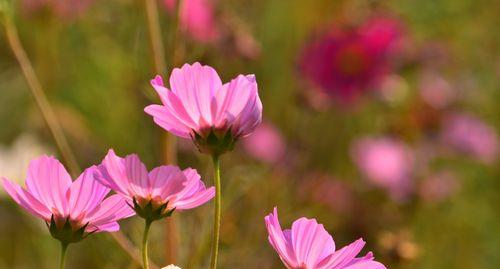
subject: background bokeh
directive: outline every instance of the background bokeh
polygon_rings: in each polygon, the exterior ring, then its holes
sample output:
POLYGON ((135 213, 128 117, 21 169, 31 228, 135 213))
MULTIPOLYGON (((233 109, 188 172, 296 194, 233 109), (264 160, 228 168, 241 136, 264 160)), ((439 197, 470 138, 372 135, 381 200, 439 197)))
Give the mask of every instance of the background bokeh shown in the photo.
MULTIPOLYGON (((318 218, 333 236, 339 247, 363 236, 377 259, 391 268, 498 268, 500 264, 500 180, 498 131, 500 127, 500 30, 500 11, 494 1, 470 0, 373 1, 289 0, 208 1, 184 0, 195 7, 181 11, 177 64, 197 61, 213 66, 225 82, 240 73, 256 75, 264 108, 264 124, 253 136, 241 141, 235 151, 223 157, 222 177, 224 202, 220 257, 220 268, 283 268, 277 255, 268 243, 263 218, 277 205, 283 227, 302 216, 318 218), (370 39, 366 29, 372 29, 376 34, 370 39), (379 28, 371 26, 384 21, 379 28)), ((21 39, 81 166, 99 163, 109 148, 113 148, 121 155, 137 152, 150 168, 162 164, 162 131, 142 110, 146 105, 158 101, 148 82, 154 75, 143 2, 128 0, 100 1, 65 1, 79 3, 68 6, 59 1, 24 0, 15 2, 15 20, 21 39)), ((29 159, 44 153, 59 154, 2 31, 0 44, 0 175, 22 183, 29 159)), ((58 260, 58 244, 50 236, 43 222, 23 212, 1 189, 0 194, 0 268, 54 268, 58 260)), ((173 218, 179 231, 177 264, 186 269, 207 267, 213 208, 211 204, 177 215, 173 218)), ((140 268, 105 234, 98 234, 69 249, 68 268, 140 268)), ((187 141, 178 141, 180 167, 196 167, 208 184, 212 182, 211 162, 187 141)), ((168 62, 171 63, 172 0, 158 4, 168 62)), ((165 225, 155 225, 151 242, 152 259, 159 265, 165 265, 165 225)), ((140 241, 142 223, 136 219, 123 220, 122 230, 136 243, 140 241)))

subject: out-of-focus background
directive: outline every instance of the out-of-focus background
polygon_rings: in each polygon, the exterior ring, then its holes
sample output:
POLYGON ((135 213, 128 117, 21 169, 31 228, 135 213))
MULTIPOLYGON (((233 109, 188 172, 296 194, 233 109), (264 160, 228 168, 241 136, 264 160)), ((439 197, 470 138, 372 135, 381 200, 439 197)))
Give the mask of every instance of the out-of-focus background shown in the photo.
MULTIPOLYGON (((224 156, 222 177, 224 202, 220 257, 220 268, 284 268, 268 241, 263 218, 277 205, 283 228, 301 216, 317 218, 330 231, 339 247, 362 237, 368 242, 364 251, 372 250, 376 258, 392 269, 401 268, 500 268, 500 171, 499 166, 500 78, 500 11, 494 1, 448 0, 395 1, 267 0, 234 1, 186 0, 181 8, 176 58, 177 64, 197 61, 213 66, 225 82, 240 73, 256 75, 264 108, 264 124, 250 137, 240 141, 235 151, 224 156)), ((130 0, 92 1, 19 0, 14 2, 14 14, 21 40, 81 166, 99 163, 108 149, 113 148, 121 155, 137 152, 150 168, 161 164, 163 131, 142 111, 145 106, 158 101, 149 83, 154 71, 143 2, 130 0)), ((0 42, 0 175, 23 183, 28 160, 45 153, 58 155, 58 151, 35 103, 2 28, 0 42)), ((55 268, 59 244, 50 236, 43 222, 27 214, 0 190, 0 268, 55 268)), ((212 221, 212 202, 203 207, 173 215, 179 232, 176 263, 184 269, 206 268, 212 221)), ((97 234, 69 249, 68 268, 138 268, 107 234, 97 234)), ((179 166, 197 168, 207 183, 212 184, 211 160, 197 152, 190 142, 179 140, 178 145, 179 166)), ((172 62, 173 0, 158 2, 167 64, 172 62)), ((159 265, 166 265, 165 222, 154 225, 151 243, 152 259, 159 265)), ((122 221, 122 231, 135 243, 139 242, 143 223, 136 218, 122 221)))

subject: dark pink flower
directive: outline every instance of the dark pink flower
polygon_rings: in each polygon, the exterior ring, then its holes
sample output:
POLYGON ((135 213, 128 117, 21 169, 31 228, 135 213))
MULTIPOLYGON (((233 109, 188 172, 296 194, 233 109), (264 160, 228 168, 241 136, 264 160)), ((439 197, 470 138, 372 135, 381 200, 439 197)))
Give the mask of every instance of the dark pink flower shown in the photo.
POLYGON ((269 163, 276 163, 280 161, 285 156, 286 146, 282 136, 276 128, 272 125, 268 123, 264 123, 258 126, 255 131, 249 136, 243 140, 243 145, 246 152, 253 157, 259 160, 269 163))
POLYGON ((449 116, 444 119, 442 137, 443 142, 457 150, 471 155, 486 163, 494 162, 497 158, 499 153, 499 142, 495 129, 482 121, 478 118, 468 114, 463 114, 457 113, 449 116))
POLYGON ((366 243, 361 239, 359 239, 349 245, 337 250, 333 238, 325 229, 322 224, 320 224, 314 219, 301 218, 293 222, 291 229, 282 230, 278 217, 277 208, 274 208, 274 212, 265 217, 265 221, 268 233, 268 239, 271 245, 276 251, 284 264, 289 269, 386 269, 384 265, 374 260, 373 254, 369 251, 365 256, 356 258, 366 243))
POLYGON ((401 36, 402 31, 398 21, 383 18, 368 21, 361 26, 349 29, 341 29, 337 27, 306 45, 301 54, 299 68, 302 74, 316 87, 339 101, 353 101, 363 93, 378 86, 382 79, 390 70, 390 57, 401 36))
POLYGON ((111 232, 119 230, 118 220, 132 216, 134 212, 120 195, 112 195, 108 197, 109 189, 102 185, 95 179, 96 167, 90 167, 81 174, 76 181, 72 182, 71 178, 61 163, 53 157, 43 156, 30 162, 26 182, 26 189, 4 178, 2 180, 3 186, 6 192, 20 205, 33 215, 43 219, 48 225, 53 236, 57 239, 67 244, 81 240, 89 233, 98 232, 111 232))
MULTIPOLYGON (((214 7, 214 0, 188 0, 181 3, 179 18, 182 30, 189 34, 194 39, 201 42, 211 42, 217 39, 220 34, 215 19, 216 17, 214 7)), ((165 0, 165 5, 168 11, 173 15, 177 0, 165 0)))
POLYGON ((352 150, 352 157, 363 176, 373 184, 377 186, 385 189, 390 193, 391 197, 397 200, 404 199, 411 189, 412 185, 412 172, 414 164, 414 157, 412 151, 403 143, 397 140, 390 138, 364 138, 354 142, 352 150))

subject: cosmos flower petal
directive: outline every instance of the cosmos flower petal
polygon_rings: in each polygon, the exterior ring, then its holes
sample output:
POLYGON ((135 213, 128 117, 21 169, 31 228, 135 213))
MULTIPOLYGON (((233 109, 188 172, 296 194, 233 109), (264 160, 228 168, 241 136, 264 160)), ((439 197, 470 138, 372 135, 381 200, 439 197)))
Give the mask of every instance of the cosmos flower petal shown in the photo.
POLYGON ((27 190, 38 200, 44 204, 50 209, 56 213, 63 215, 68 214, 68 207, 66 197, 66 193, 72 182, 70 176, 62 164, 58 160, 53 157, 45 156, 45 155, 37 159, 31 161, 28 170, 26 182, 27 190))
POLYGON ((86 228, 91 231, 95 230, 100 231, 102 230, 98 227, 108 227, 109 224, 113 228, 113 224, 117 221, 134 215, 135 213, 122 195, 116 194, 105 199, 102 203, 86 216, 84 221, 92 223, 86 228))
POLYGON ((375 261, 363 261, 361 262, 355 263, 346 267, 342 268, 345 269, 386 269, 386 268, 382 263, 375 261))
POLYGON ((315 219, 300 218, 293 223, 291 230, 292 242, 297 260, 299 264, 304 264, 312 268, 325 257, 333 253, 335 249, 335 245, 332 238, 324 228, 323 225, 317 223, 315 219))
POLYGON ((178 96, 180 100, 184 101, 184 106, 192 119, 199 122, 201 119, 210 124, 212 123, 211 106, 212 99, 216 94, 217 91, 222 87, 222 83, 216 71, 211 67, 202 65, 196 62, 192 65, 186 64, 180 68, 175 68, 172 72, 170 79, 170 83, 173 93, 178 96))
POLYGON ((343 268, 352 262, 362 249, 366 243, 361 239, 359 239, 349 245, 344 247, 336 252, 328 258, 326 264, 326 268, 343 268))
POLYGON ((49 220, 51 215, 52 214, 48 208, 34 197, 27 191, 22 188, 18 185, 9 181, 8 179, 2 178, 2 184, 6 192, 11 196, 13 200, 29 212, 35 216, 39 217, 45 220, 49 220))
POLYGON ((177 136, 184 138, 190 138, 190 129, 175 116, 177 115, 172 114, 170 110, 166 106, 156 105, 149 105, 143 110, 148 114, 152 116, 155 123, 166 130, 177 136))
POLYGON ((97 167, 93 166, 85 170, 75 182, 71 186, 68 192, 69 200, 69 207, 71 215, 76 218, 80 216, 83 213, 90 212, 101 203, 105 196, 109 193, 109 189, 101 184, 95 179, 96 171, 97 167))

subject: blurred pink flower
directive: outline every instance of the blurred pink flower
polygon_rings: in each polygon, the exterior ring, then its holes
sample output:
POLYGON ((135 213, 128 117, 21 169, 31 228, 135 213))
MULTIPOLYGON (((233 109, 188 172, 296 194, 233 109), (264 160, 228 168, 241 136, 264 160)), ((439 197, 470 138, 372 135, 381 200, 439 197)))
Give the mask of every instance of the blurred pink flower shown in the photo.
POLYGON ((421 97, 427 104, 436 109, 441 109, 445 108, 451 104, 456 98, 456 92, 449 83, 444 78, 437 75, 433 73, 429 73, 424 75, 421 80, 419 88, 421 97))
POLYGON ((118 220, 135 215, 132 210, 120 195, 113 195, 105 199, 110 190, 94 179, 96 170, 95 166, 88 168, 80 175, 76 181, 72 182, 71 178, 61 163, 53 157, 43 156, 30 162, 26 183, 26 189, 2 177, 2 183, 5 190, 15 201, 33 215, 43 219, 49 226, 52 235, 65 243, 70 243, 78 241, 84 238, 86 234, 96 232, 111 232, 119 230, 118 220))
POLYGON ((411 192, 412 182, 411 177, 414 164, 414 159, 413 152, 403 143, 397 140, 390 138, 364 138, 355 142, 352 149, 352 155, 353 159, 363 175, 367 179, 376 186, 386 189, 394 200, 399 200, 403 199, 411 192))
POLYGON ((342 181, 334 178, 327 174, 317 173, 312 173, 303 180, 298 190, 301 197, 308 198, 317 203, 328 207, 335 212, 347 212, 352 209, 354 204, 352 191, 349 185, 342 181))
POLYGON ((257 83, 254 75, 240 75, 223 85, 216 71, 211 67, 202 65, 197 62, 192 65, 186 64, 180 69, 175 67, 170 77, 170 83, 171 91, 166 88, 161 77, 157 76, 150 82, 161 98, 163 105, 151 105, 145 108, 145 112, 153 117, 155 122, 164 129, 180 137, 192 139, 201 152, 218 155, 232 149, 236 140, 252 133, 262 120, 262 104, 258 95, 257 83))
MULTIPOLYGON (((182 5, 180 9, 179 19, 182 30, 189 34, 194 39, 201 42, 211 42, 217 39, 220 34, 215 20, 216 14, 215 16, 214 2, 211 0, 189 0, 187 1, 182 1, 182 5)), ((174 13, 177 0, 165 0, 165 5, 168 11, 172 14, 174 13)))
POLYGON ((38 12, 47 10, 53 13, 59 17, 66 19, 71 19, 76 16, 80 15, 86 11, 95 0, 21 0, 21 4, 24 11, 28 13, 38 12))
POLYGON ((454 193, 459 189, 460 185, 454 173, 450 171, 443 171, 433 174, 428 177, 421 183, 420 188, 419 194, 425 201, 432 202, 440 202, 444 200, 450 196, 454 193))
POLYGON ((272 125, 268 123, 263 123, 257 127, 253 133, 245 139, 243 141, 243 145, 246 152, 253 157, 264 162, 271 163, 276 163, 280 161, 285 156, 286 146, 282 136, 276 128, 272 125))
POLYGON ((449 145, 457 150, 471 155, 486 163, 492 163, 497 159, 499 151, 499 142, 495 129, 482 121, 478 118, 471 115, 457 113, 448 116, 444 119, 442 135, 442 139, 444 143, 449 145))
POLYGON ((139 216, 146 218, 141 213, 152 213, 150 212, 143 212, 150 204, 158 219, 167 216, 163 214, 170 214, 172 210, 184 210, 197 207, 207 202, 215 196, 214 187, 206 188, 199 175, 195 169, 188 168, 182 171, 177 166, 163 166, 157 167, 148 173, 146 167, 135 154, 129 155, 124 158, 119 157, 110 149, 99 168, 100 174, 98 179, 101 183, 107 186, 123 196, 128 201, 134 203, 134 208, 139 216))
POLYGON ((326 231, 322 224, 318 224, 315 219, 300 218, 293 223, 291 229, 282 230, 278 219, 277 208, 274 208, 274 212, 265 217, 265 221, 268 232, 268 238, 271 245, 277 252, 285 266, 289 269, 382 269, 387 268, 382 264, 375 261, 371 251, 362 257, 356 258, 366 243, 361 238, 345 247, 337 250, 333 239, 330 234, 326 231))
POLYGON ((383 77, 390 72, 390 57, 396 50, 394 49, 402 35, 402 30, 399 21, 386 18, 371 19, 357 28, 347 29, 335 28, 306 45, 301 54, 299 68, 302 74, 315 86, 335 99, 348 103, 355 100, 363 93, 379 85, 383 77))

